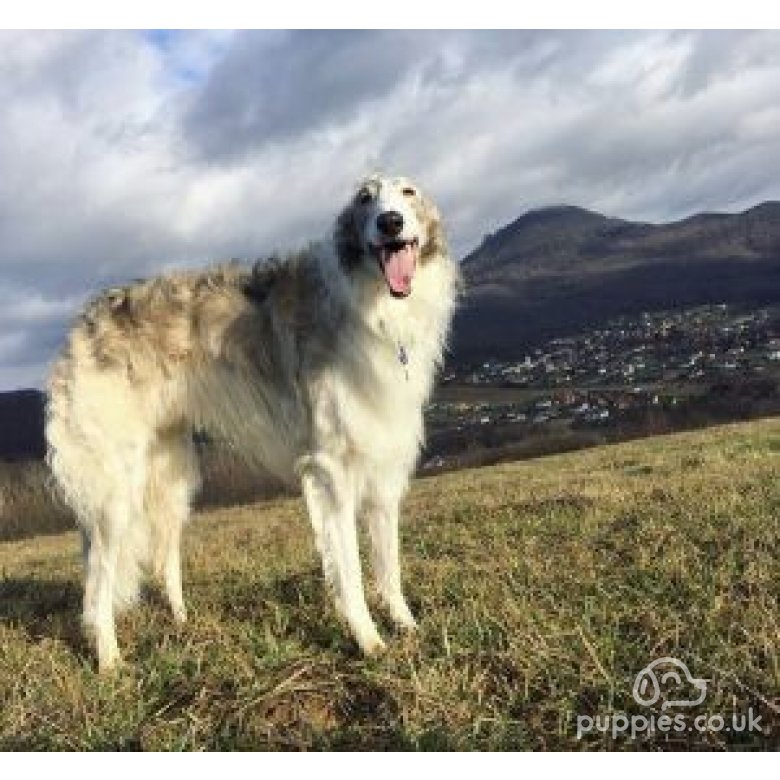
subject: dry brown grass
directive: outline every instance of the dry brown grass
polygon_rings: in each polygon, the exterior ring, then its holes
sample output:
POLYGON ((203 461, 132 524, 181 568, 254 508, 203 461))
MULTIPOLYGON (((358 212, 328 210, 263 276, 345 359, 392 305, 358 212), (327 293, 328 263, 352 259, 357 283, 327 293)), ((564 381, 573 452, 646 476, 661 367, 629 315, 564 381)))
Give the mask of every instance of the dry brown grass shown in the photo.
POLYGON ((61 504, 54 499, 50 487, 50 474, 45 464, 41 461, 21 461, 19 462, 0 462, 0 541, 30 537, 39 534, 57 533, 73 528, 73 518, 71 513, 61 504))
MULTIPOLYGON (((0 541, 23 539, 42 534, 60 533, 74 528, 73 514, 57 497, 49 470, 43 462, 35 460, 14 462, 0 462, 0 541)), ((280 483, 270 475, 251 468, 236 454, 227 449, 214 446, 200 446, 199 454, 202 476, 202 486, 196 501, 196 507, 231 506, 289 494, 280 483)))
POLYGON ((380 659, 362 660, 337 619, 325 594, 301 504, 296 498, 200 513, 189 530, 185 546, 185 591, 192 620, 177 631, 157 596, 119 622, 127 664, 118 675, 102 680, 94 671, 94 657, 79 635, 80 569, 75 533, 0 544, 0 749, 102 748, 185 749, 595 749, 769 749, 777 746, 779 700, 778 518, 780 514, 780 421, 775 419, 659 438, 536 460, 453 473, 416 482, 405 505, 404 550, 409 597, 422 622, 416 639, 391 638, 389 651, 380 659), (666 654, 679 658, 708 683, 707 700, 692 713, 746 713, 751 706, 762 718, 763 733, 653 733, 634 739, 595 732, 576 739, 576 715, 660 715, 660 709, 641 707, 630 696, 634 678, 647 663, 666 654))

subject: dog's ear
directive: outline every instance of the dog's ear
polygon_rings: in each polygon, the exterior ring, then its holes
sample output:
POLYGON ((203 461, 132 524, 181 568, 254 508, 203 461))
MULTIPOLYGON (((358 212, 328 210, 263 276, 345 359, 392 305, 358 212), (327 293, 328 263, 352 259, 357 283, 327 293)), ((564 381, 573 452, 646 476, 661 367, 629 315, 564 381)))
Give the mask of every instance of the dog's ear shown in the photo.
POLYGON ((354 204, 350 203, 341 213, 336 220, 334 231, 334 242, 339 259, 343 267, 347 270, 354 268, 360 261, 363 250, 355 219, 354 204))
POLYGON ((424 221, 426 228, 426 240, 420 250, 420 257, 423 262, 438 255, 443 256, 447 254, 448 250, 440 216, 438 210, 431 202, 426 200, 423 209, 421 216, 424 221))

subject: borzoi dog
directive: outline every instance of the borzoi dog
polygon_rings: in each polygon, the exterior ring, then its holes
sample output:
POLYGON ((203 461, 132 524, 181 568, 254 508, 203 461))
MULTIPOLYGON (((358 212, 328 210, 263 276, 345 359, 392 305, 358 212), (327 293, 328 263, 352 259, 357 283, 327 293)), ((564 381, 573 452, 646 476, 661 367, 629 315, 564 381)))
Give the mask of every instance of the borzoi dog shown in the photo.
POLYGON ((85 562, 84 624, 94 634, 100 670, 111 669, 119 660, 114 613, 135 603, 145 571, 161 576, 175 620, 185 621, 179 542, 199 476, 192 441, 192 428, 207 430, 288 483, 300 485, 324 569, 338 609, 364 653, 371 654, 384 647, 366 604, 358 548, 357 517, 368 526, 377 591, 396 624, 411 630, 416 624, 402 592, 399 558, 398 511, 423 439, 423 408, 440 362, 460 280, 458 265, 449 257, 437 209, 408 179, 373 176, 362 182, 336 221, 332 240, 290 256, 249 266, 227 265, 204 272, 177 273, 105 291, 90 302, 78 319, 50 376, 47 415, 48 459, 61 494, 73 508, 83 533, 85 562))

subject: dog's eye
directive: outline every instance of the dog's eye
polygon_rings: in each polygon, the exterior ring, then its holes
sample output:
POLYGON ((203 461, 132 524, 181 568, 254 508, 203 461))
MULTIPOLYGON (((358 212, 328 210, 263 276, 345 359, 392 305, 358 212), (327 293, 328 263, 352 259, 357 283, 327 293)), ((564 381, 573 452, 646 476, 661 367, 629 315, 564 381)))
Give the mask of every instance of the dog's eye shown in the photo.
POLYGON ((409 197, 413 197, 416 195, 416 191, 414 188, 410 187, 404 187, 402 190, 402 194, 405 196, 409 197))
POLYGON ((358 192, 357 197, 358 202, 364 205, 369 203, 372 199, 371 192, 367 189, 363 189, 358 192))

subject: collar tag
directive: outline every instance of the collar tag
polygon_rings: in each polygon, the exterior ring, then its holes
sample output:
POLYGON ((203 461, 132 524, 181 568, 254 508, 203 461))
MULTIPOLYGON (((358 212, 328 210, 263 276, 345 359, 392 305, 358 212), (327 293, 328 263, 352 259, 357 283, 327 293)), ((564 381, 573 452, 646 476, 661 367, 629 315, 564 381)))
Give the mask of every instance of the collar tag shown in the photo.
POLYGON ((409 361, 408 354, 404 345, 399 343, 398 358, 399 362, 404 368, 405 377, 408 382, 409 377, 408 364, 409 361))

